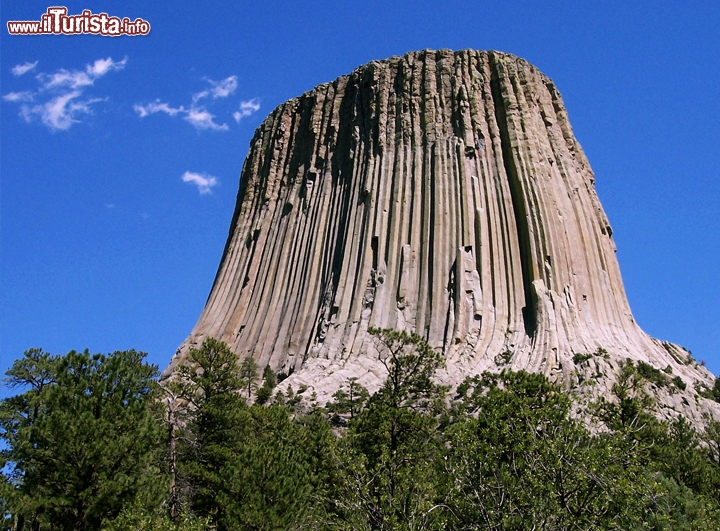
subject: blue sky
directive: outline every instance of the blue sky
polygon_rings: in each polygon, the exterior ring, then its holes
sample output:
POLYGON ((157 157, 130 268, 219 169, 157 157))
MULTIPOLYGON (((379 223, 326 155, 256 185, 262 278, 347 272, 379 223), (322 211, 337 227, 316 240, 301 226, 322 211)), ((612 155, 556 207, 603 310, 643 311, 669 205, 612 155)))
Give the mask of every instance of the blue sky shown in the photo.
POLYGON ((0 51, 0 363, 3 372, 27 348, 40 347, 57 354, 86 348, 99 353, 132 348, 148 352, 150 361, 163 368, 199 317, 222 254, 236 197, 240 170, 255 128, 276 105, 367 62, 424 48, 495 49, 523 56, 555 81, 565 100, 573 126, 596 174, 598 193, 611 222, 627 293, 637 321, 650 335, 681 344, 720 374, 720 90, 720 3, 714 0, 686 6, 676 2, 423 1, 231 2, 224 3, 121 1, 64 2, 71 15, 86 9, 150 22, 149 36, 11 36, 6 29, 7 20, 37 20, 52 3, 2 1, 0 51))

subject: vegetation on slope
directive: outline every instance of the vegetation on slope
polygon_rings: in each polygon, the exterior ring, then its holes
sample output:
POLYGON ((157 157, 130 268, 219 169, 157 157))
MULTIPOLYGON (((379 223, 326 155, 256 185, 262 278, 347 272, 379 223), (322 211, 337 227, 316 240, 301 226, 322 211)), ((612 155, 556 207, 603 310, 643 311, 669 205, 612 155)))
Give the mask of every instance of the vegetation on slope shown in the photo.
POLYGON ((157 368, 143 362, 143 354, 132 351, 101 355, 72 352, 60 357, 31 349, 7 371, 6 383, 22 392, 0 402, 0 435, 5 443, 0 498, 3 529, 64 530, 320 530, 603 530, 607 529, 712 530, 720 528, 720 422, 711 421, 701 434, 682 418, 670 423, 656 420, 645 386, 660 375, 642 366, 623 363, 611 396, 595 402, 582 418, 571 414, 572 398, 540 375, 508 371, 469 378, 452 394, 432 378, 444 361, 416 334, 372 329, 388 378, 372 397, 355 379, 348 382, 324 408, 317 407, 304 389, 277 391, 275 374, 248 361, 240 363, 224 343, 209 339, 190 353, 190 360, 172 384, 162 387, 156 382, 157 368))

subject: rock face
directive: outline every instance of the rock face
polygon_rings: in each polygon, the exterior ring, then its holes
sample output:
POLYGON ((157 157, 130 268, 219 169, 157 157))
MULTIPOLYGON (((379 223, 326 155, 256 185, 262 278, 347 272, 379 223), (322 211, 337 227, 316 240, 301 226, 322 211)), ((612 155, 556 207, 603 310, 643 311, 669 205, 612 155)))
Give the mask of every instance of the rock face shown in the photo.
POLYGON ((714 404, 697 397, 694 383, 712 386, 713 376, 679 347, 650 338, 634 322, 623 287, 610 225, 596 195, 592 170, 572 131, 561 97, 551 80, 521 58, 497 52, 421 51, 370 63, 276 108, 256 131, 240 179, 240 188, 225 250, 210 296, 195 328, 179 349, 165 375, 184 358, 189 347, 209 336, 226 341, 238 354, 291 375, 289 385, 309 384, 323 401, 351 375, 372 390, 382 382, 383 373, 366 330, 370 326, 416 331, 446 357, 447 371, 441 376, 451 385, 483 370, 518 369, 540 372, 571 389, 592 383, 598 393, 608 390, 619 362, 627 358, 648 363, 682 381, 655 389, 668 415, 677 410, 695 419, 714 404))

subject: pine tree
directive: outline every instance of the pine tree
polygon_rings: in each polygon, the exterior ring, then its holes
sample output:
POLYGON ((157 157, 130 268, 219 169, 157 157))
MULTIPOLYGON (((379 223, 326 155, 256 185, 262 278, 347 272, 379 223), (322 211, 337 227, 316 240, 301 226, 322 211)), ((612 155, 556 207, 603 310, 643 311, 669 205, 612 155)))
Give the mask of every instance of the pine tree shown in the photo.
POLYGON ((442 358, 416 334, 370 328, 369 332, 376 337, 380 361, 387 368, 387 378, 382 388, 368 400, 366 406, 348 424, 348 431, 337 451, 340 481, 336 498, 330 501, 325 523, 328 528, 353 529, 402 530, 441 529, 446 519, 443 502, 446 480, 439 465, 444 449, 437 412, 442 409, 442 399, 448 390, 432 381, 436 370, 444 364, 442 358))
POLYGON ((6 503, 16 526, 29 525, 35 529, 56 529, 81 530, 98 529, 104 519, 112 518, 139 496, 153 503, 159 501, 166 479, 153 469, 153 455, 160 445, 161 431, 151 406, 156 394, 157 367, 143 363, 144 354, 131 350, 105 355, 71 351, 66 356, 52 356, 36 348, 25 353, 6 374, 10 387, 27 387, 25 392, 2 401, 0 408, 0 435, 8 447, 2 451, 2 458, 10 465, 9 480, 14 487, 6 503))
POLYGON ((259 368, 252 356, 245 357, 240 365, 240 366, 238 375, 243 389, 245 390, 247 399, 249 400, 254 390, 257 389, 258 373, 259 368))
POLYGON ((190 508, 201 517, 209 517, 222 528, 228 517, 228 479, 232 474, 236 448, 240 446, 250 428, 250 419, 245 401, 239 393, 242 384, 237 356, 224 343, 207 337, 199 349, 190 349, 188 357, 188 363, 178 368, 176 379, 172 386, 175 394, 187 403, 184 422, 185 428, 179 439, 182 443, 178 449, 178 468, 190 508))
MULTIPOLYGON (((185 433, 180 439, 183 443, 179 453, 179 467, 187 482, 190 508, 200 517, 209 517, 219 531, 240 529, 269 530, 294 529, 305 518, 314 502, 313 494, 321 482, 317 475, 324 468, 318 464, 323 445, 330 433, 329 425, 317 422, 302 424, 292 420, 289 408, 281 405, 261 406, 248 406, 239 393, 247 390, 249 371, 243 372, 235 354, 223 343, 208 338, 200 348, 191 350, 188 364, 180 369, 176 387, 178 394, 188 402, 185 433)), ((272 385, 272 378, 266 370, 265 379, 267 385, 272 385)))
POLYGON ((353 377, 348 379, 347 384, 342 388, 337 390, 333 395, 333 402, 328 403, 326 407, 333 415, 333 422, 337 424, 341 422, 341 415, 348 415, 351 420, 358 415, 365 405, 369 398, 369 394, 368 390, 357 382, 357 378, 353 377))
POLYGON ((256 403, 261 405, 266 403, 271 398, 273 390, 277 384, 277 379, 275 373, 269 365, 266 366, 263 372, 263 385, 258 390, 256 394, 256 403))

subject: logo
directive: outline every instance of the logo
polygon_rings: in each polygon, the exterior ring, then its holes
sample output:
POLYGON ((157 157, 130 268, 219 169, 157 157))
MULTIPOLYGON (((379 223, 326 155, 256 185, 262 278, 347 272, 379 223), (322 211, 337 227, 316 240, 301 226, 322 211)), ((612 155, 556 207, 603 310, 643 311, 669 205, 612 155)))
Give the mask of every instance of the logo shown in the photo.
POLYGON ((138 17, 133 21, 126 17, 122 18, 110 16, 106 13, 94 14, 88 9, 77 15, 69 15, 66 6, 48 7, 46 13, 42 14, 40 21, 7 21, 8 32, 12 35, 69 35, 88 34, 108 36, 118 36, 127 35, 131 36, 146 35, 150 32, 150 23, 138 17))

